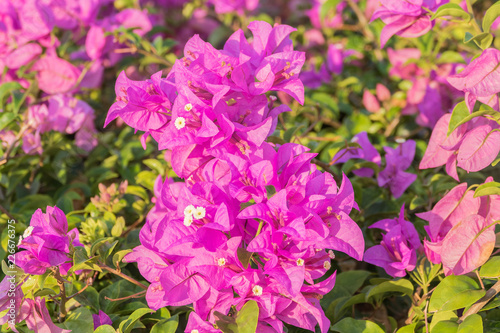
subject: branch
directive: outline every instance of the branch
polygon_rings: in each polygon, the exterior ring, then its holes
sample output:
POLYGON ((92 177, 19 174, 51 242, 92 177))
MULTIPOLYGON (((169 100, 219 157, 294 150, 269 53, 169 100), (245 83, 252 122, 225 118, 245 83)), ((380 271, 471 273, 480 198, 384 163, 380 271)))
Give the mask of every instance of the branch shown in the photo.
POLYGON ((467 317, 478 312, 495 296, 500 292, 500 281, 497 281, 486 293, 483 297, 473 304, 462 316, 458 321, 458 323, 460 323, 464 321, 467 317))
POLYGON ((112 301, 116 301, 125 300, 133 298, 139 298, 143 297, 146 293, 146 291, 141 291, 141 292, 128 296, 127 296, 120 298, 113 299, 106 296, 104 298, 107 300, 112 301))
POLYGON ((102 269, 108 270, 107 271, 112 273, 123 278, 124 279, 142 288, 143 289, 147 290, 148 288, 147 286, 128 276, 119 271, 105 265, 100 265, 98 266, 102 269))
POLYGON ((318 165, 320 167, 324 170, 332 175, 336 183, 341 183, 341 180, 338 175, 335 174, 333 170, 331 170, 329 165, 317 159, 313 159, 311 162, 314 164, 318 165))

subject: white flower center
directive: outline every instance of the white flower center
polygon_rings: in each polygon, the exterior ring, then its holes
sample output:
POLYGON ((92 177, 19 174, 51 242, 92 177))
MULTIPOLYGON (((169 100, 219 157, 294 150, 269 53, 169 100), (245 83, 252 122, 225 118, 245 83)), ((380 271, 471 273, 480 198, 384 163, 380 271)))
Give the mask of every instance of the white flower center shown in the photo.
POLYGON ((183 223, 184 225, 189 227, 192 224, 193 220, 193 216, 191 215, 185 215, 183 223))
POLYGON ((184 110, 189 112, 190 111, 191 111, 193 107, 191 103, 187 103, 184 107, 184 110))
POLYGON ((328 254, 330 258, 331 259, 335 259, 335 255, 333 251, 331 249, 330 251, 329 249, 328 254))
POLYGON ((327 261, 326 260, 323 264, 324 269, 329 270, 331 267, 331 263, 327 261))
POLYGON ((186 125, 186 121, 184 117, 177 117, 174 123, 175 127, 179 130, 185 127, 186 125))
POLYGON ((261 286, 257 285, 255 285, 252 289, 253 294, 256 296, 261 296, 263 291, 263 288, 261 286))
POLYGON ((193 329, 193 331, 192 329, 190 333, 198 333, 200 332, 196 329, 193 329))
POLYGON ((401 138, 396 138, 395 141, 396 143, 401 144, 407 141, 405 140, 407 139, 401 138))
POLYGON ((33 226, 30 226, 26 228, 23 234, 23 238, 26 238, 30 236, 31 235, 34 228, 33 226))
POLYGON ((21 245, 23 238, 22 236, 19 236, 19 238, 17 246, 21 245))
POLYGON ((219 258, 217 261, 218 265, 220 266, 224 266, 226 263, 226 259, 224 258, 219 258))
POLYGON ((298 258, 300 259, 297 259, 296 264, 297 262, 297 266, 303 266, 304 264, 304 260, 302 258, 298 258))
POLYGON ((206 213, 206 211, 204 207, 197 207, 194 212, 193 215, 194 219, 201 219, 205 217, 206 213))
POLYGON ((185 208, 184 213, 185 216, 192 215, 194 214, 195 208, 193 205, 189 205, 185 208))

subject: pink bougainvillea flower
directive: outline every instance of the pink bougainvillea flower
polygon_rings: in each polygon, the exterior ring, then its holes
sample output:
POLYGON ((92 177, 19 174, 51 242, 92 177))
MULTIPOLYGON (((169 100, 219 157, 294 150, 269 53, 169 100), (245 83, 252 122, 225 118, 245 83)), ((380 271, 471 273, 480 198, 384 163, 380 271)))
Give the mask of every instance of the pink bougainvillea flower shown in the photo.
POLYGON ((40 89, 49 94, 65 93, 71 90, 74 86, 80 74, 80 70, 70 63, 56 56, 45 56, 37 61, 33 66, 32 70, 37 72, 37 80, 40 89))
POLYGON ((451 229, 443 240, 441 248, 441 258, 445 274, 448 275, 452 273, 456 275, 466 274, 481 266, 489 259, 495 245, 495 239, 494 224, 489 224, 487 220, 482 216, 473 214, 465 217, 451 229))
MULTIPOLYGON (((72 331, 61 328, 53 323, 45 302, 44 298, 37 297, 34 299, 26 298, 18 303, 16 301, 16 307, 19 312, 13 320, 16 324, 25 320, 26 326, 31 332, 40 333, 69 333, 72 331)), ((0 325, 9 322, 9 328, 17 333, 19 331, 11 323, 11 318, 7 315, 0 319, 0 325)), ((17 290, 17 292, 22 292, 21 290, 17 290)))
POLYGON ((96 328, 103 325, 112 325, 112 322, 109 316, 101 310, 100 309, 98 314, 92 314, 93 321, 94 325, 94 330, 98 329, 96 328))
POLYGON ((398 35, 402 37, 412 38, 421 36, 429 32, 433 25, 429 15, 426 9, 433 11, 441 5, 448 2, 448 0, 408 0, 404 1, 394 0, 381 0, 381 7, 375 11, 371 19, 372 21, 379 18, 386 24, 381 33, 380 41, 382 48, 393 35, 398 35))
POLYGON ((461 72, 448 78, 448 82, 457 89, 466 93, 465 100, 470 112, 472 112, 474 105, 477 100, 489 105, 499 111, 498 94, 500 91, 500 72, 499 68, 500 60, 500 50, 490 48, 483 51, 481 55, 475 59, 461 72))
POLYGON ((415 268, 417 257, 417 251, 421 251, 422 247, 419 236, 413 224, 404 219, 404 206, 403 204, 399 217, 395 219, 389 219, 378 221, 368 228, 376 228, 384 230, 387 234, 383 234, 383 239, 380 244, 366 250, 364 257, 364 261, 384 268, 387 273, 394 277, 402 277, 406 275, 406 270, 411 271, 415 268))
POLYGON ((379 102, 375 96, 367 89, 366 88, 363 94, 363 104, 368 111, 374 113, 378 112, 379 111, 381 107, 379 102))
POLYGON ((216 13, 221 14, 227 13, 234 12, 241 14, 245 11, 252 11, 257 8, 259 4, 259 0, 209 0, 208 3, 214 5, 216 13))
MULTIPOLYGON (((424 240, 425 251, 428 258, 434 263, 442 263, 446 275, 452 274, 465 274, 484 264, 491 254, 495 241, 494 226, 500 215, 497 207, 499 196, 493 195, 474 198, 474 191, 467 190, 468 184, 462 183, 454 188, 448 193, 428 212, 418 214, 416 215, 430 223, 425 228, 431 240, 424 240)), ((490 182, 493 180, 490 176, 485 182, 490 182)))
POLYGON ((384 187, 388 187, 395 198, 400 197, 404 192, 416 179, 417 175, 405 172, 405 170, 409 168, 415 156, 416 142, 412 140, 408 140, 401 144, 396 148, 384 147, 386 154, 386 166, 384 170, 379 173, 377 178, 379 186, 384 187))
POLYGON ((381 83, 377 83, 376 88, 376 95, 379 101, 384 102, 390 100, 391 96, 391 94, 388 88, 382 84, 381 83))
POLYGON ((44 273, 48 267, 58 266, 62 275, 66 275, 72 264, 71 260, 68 256, 70 250, 70 246, 83 246, 79 241, 79 231, 75 228, 69 231, 66 217, 63 211, 56 207, 47 206, 46 214, 39 209, 34 213, 30 222, 30 226, 25 230, 18 247, 26 250, 15 253, 16 264, 29 274, 40 275, 44 273))
POLYGON ((457 165, 467 171, 472 172, 479 171, 490 165, 496 158, 500 151, 500 126, 492 121, 490 122, 470 130, 465 136, 458 150, 457 165))
MULTIPOLYGON (((350 147, 347 149, 342 149, 334 156, 333 160, 336 163, 344 163, 353 158, 366 160, 374 163, 380 166, 381 158, 379 153, 371 143, 366 132, 362 132, 355 135, 351 140, 351 142, 359 144, 361 148, 354 147, 350 147)), ((353 170, 353 173, 359 176, 364 177, 371 177, 374 173, 373 169, 367 168, 360 168, 362 169, 353 170)))

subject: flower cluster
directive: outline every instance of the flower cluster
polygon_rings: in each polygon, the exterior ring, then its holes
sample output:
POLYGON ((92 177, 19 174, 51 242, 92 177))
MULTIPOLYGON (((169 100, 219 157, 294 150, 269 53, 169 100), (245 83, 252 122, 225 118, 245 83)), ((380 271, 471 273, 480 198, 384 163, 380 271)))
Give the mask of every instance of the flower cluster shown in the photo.
POLYGON ((265 94, 270 91, 283 91, 303 104, 304 87, 298 76, 304 61, 304 53, 293 50, 293 45, 288 36, 294 29, 285 25, 272 26, 265 22, 255 21, 248 26, 255 36, 251 44, 247 41, 242 30, 235 32, 227 41, 223 50, 217 50, 210 44, 203 41, 196 35, 188 41, 184 50, 185 57, 177 61, 166 78, 161 79, 161 73, 154 74, 148 81, 131 81, 123 73, 119 75, 116 86, 117 101, 113 104, 106 119, 105 126, 118 117, 137 130, 145 131, 144 142, 149 134, 157 141, 160 149, 168 149, 172 151, 171 159, 173 168, 180 177, 187 178, 202 164, 214 157, 220 157, 237 151, 244 155, 251 147, 259 147, 276 126, 278 113, 290 110, 286 105, 274 106, 275 98, 268 98, 265 94))
POLYGON ((433 69, 428 72, 421 67, 417 62, 423 56, 420 50, 411 48, 396 50, 388 48, 388 56, 392 65, 389 74, 411 82, 411 85, 406 94, 406 105, 401 113, 404 115, 409 115, 417 113, 416 123, 420 125, 431 128, 435 126, 440 117, 449 112, 452 108, 454 99, 464 95, 448 82, 448 78, 456 74, 458 70, 462 67, 462 64, 443 60, 433 69))
POLYGON ((323 333, 329 330, 329 322, 319 304, 319 298, 333 288, 336 274, 329 272, 334 254, 331 249, 344 252, 358 260, 362 259, 364 243, 361 231, 348 214, 357 206, 351 184, 345 176, 339 188, 331 174, 319 172, 311 161, 315 156, 304 147, 296 144, 273 145, 265 141, 275 127, 278 113, 289 110, 286 106, 274 106, 276 98, 264 95, 270 91, 283 91, 303 103, 303 86, 298 77, 305 55, 294 50, 289 35, 293 28, 282 25, 272 26, 263 22, 252 22, 249 28, 255 35, 251 44, 245 39, 242 31, 238 31, 229 38, 223 50, 217 50, 196 36, 186 43, 185 57, 177 61, 165 80, 158 73, 146 81, 130 81, 122 72, 116 84, 117 100, 109 112, 106 124, 120 116, 127 124, 152 136, 158 143, 160 149, 169 149, 170 161, 177 174, 187 181, 181 182, 158 178, 155 185, 155 206, 149 213, 140 234, 141 245, 123 259, 127 262, 137 262, 140 272, 151 283, 145 296, 152 309, 193 304, 194 310, 189 318, 188 331, 219 331, 212 326, 218 318, 216 313, 228 314, 233 306, 238 310, 249 300, 255 300, 259 307, 259 321, 257 330, 283 332, 283 322, 313 331, 318 323, 323 333))
POLYGON ((63 211, 56 207, 47 206, 46 214, 39 209, 33 214, 29 225, 19 239, 18 247, 25 250, 15 253, 15 259, 16 265, 23 269, 26 273, 34 275, 41 275, 45 273, 48 268, 57 266, 62 275, 66 275, 72 264, 71 259, 68 255, 73 247, 78 246, 83 246, 79 241, 79 231, 75 228, 68 231, 68 225, 66 217, 63 211))
MULTIPOLYGON (((496 121, 483 117, 475 118, 457 127, 452 133, 448 134, 452 114, 446 114, 439 119, 433 131, 425 154, 420 164, 421 169, 431 168, 446 165, 446 170, 449 175, 458 180, 457 166, 469 172, 479 171, 490 165, 495 159, 500 151, 500 126, 496 121)), ((484 103, 491 108, 490 112, 493 116, 499 112, 498 95, 500 88, 495 83, 499 72, 497 68, 500 61, 500 51, 493 49, 487 49, 477 58, 470 63, 461 73, 449 77, 448 81, 456 88, 463 91, 465 95, 464 109, 466 113, 474 111, 474 106, 477 100, 484 103)), ((461 104, 455 107, 460 108, 461 104)))
MULTIPOLYGON (((417 176, 404 171, 410 167, 415 155, 416 142, 412 140, 405 141, 403 140, 397 148, 384 147, 385 152, 386 166, 377 176, 378 186, 388 188, 396 199, 400 197, 405 191, 415 180, 417 176)), ((351 159, 362 159, 374 163, 379 166, 381 165, 381 156, 371 143, 366 132, 362 132, 352 137, 351 142, 356 144, 360 147, 350 147, 340 150, 334 157, 332 163, 344 163, 351 159)), ((352 171, 355 175, 363 177, 371 177, 375 174, 371 168, 363 167, 352 171)))
POLYGON ((447 3, 450 0, 414 0, 410 1, 380 0, 381 6, 374 13, 371 19, 372 21, 379 18, 387 25, 382 29, 380 41, 382 48, 393 35, 410 38, 422 36, 431 30, 434 24, 429 15, 429 11, 433 11, 443 4, 447 3))
POLYGON ((385 152, 386 168, 379 173, 377 178, 379 187, 388 187, 395 198, 400 197, 411 184, 416 180, 417 176, 416 174, 405 172, 411 165, 415 156, 416 142, 412 140, 408 140, 401 143, 396 148, 384 147, 385 152))
MULTIPOLYGON (((454 274, 459 275, 468 273, 483 265, 489 258, 495 245, 495 234, 494 227, 500 219, 500 195, 494 195, 474 197, 474 191, 468 189, 467 183, 462 183, 451 190, 428 212, 417 214, 417 216, 429 222, 429 225, 424 227, 429 235, 429 240, 424 240, 425 253, 432 263, 442 263, 446 275, 454 274)), ((494 181, 490 176, 485 182, 494 181)))
MULTIPOLYGON (((362 132, 355 135, 351 140, 352 143, 359 145, 359 147, 349 147, 349 148, 340 150, 334 157, 333 160, 334 164, 337 163, 344 163, 351 159, 362 159, 367 161, 372 162, 380 166, 381 162, 381 157, 377 150, 371 143, 366 132, 362 132)), ((359 168, 361 169, 352 170, 354 174, 361 177, 371 177, 374 175, 374 171, 369 168, 359 168)))
MULTIPOLYGON (((96 88, 101 86, 104 68, 115 65, 123 55, 112 51, 120 46, 110 35, 105 35, 105 31, 109 32, 119 28, 137 28, 133 31, 140 36, 151 30, 152 24, 146 13, 135 9, 126 9, 120 12, 115 9, 110 1, 44 1, 29 0, 16 2, 3 1, 0 15, 2 22, 0 29, 0 69, 3 73, 2 82, 17 81, 26 89, 31 85, 28 77, 33 76, 37 83, 36 85, 43 93, 48 94, 48 103, 33 104, 24 120, 22 149, 28 154, 42 154, 41 133, 52 130, 75 135, 76 146, 87 151, 92 150, 97 144, 94 122, 94 110, 86 103, 73 96, 84 88, 96 88), (68 32, 76 47, 69 55, 69 61, 59 56, 59 48, 63 42, 59 41, 54 33, 54 29, 61 29, 68 32), (103 18, 98 17, 99 12, 107 12, 103 18), (82 34, 87 31, 86 36, 82 34)), ((9 139, 15 133, 3 130, 0 134, 3 140, 9 139)), ((17 142, 10 140, 12 145, 17 142)))
POLYGON ((379 245, 374 246, 370 248, 365 252, 364 261, 382 267, 390 275, 394 277, 402 277, 406 275, 406 270, 411 271, 415 268, 417 260, 417 252, 423 249, 418 233, 412 223, 404 219, 404 204, 400 212, 400 216, 395 219, 384 219, 373 224, 368 228, 375 228, 380 229, 386 232, 383 236, 382 240, 379 245))

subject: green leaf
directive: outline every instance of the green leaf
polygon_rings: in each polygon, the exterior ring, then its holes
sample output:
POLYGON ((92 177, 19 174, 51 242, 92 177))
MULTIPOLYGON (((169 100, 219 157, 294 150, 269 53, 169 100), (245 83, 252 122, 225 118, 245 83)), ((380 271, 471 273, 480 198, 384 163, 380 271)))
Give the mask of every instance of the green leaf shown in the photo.
POLYGON ((175 333, 177 329, 179 320, 178 315, 176 315, 172 317, 171 318, 162 320, 155 324, 152 328, 150 333, 175 333))
POLYGON ((113 256, 113 263, 117 265, 117 267, 124 257, 125 256, 129 253, 133 251, 134 250, 128 249, 124 250, 123 250, 116 252, 113 256))
MULTIPOLYGON (((429 328, 431 332, 433 331, 433 327, 438 323, 442 321, 452 321, 456 322, 458 319, 457 314, 453 311, 440 311, 442 312, 438 312, 432 316, 432 320, 429 326, 429 328)), ((424 316, 423 312, 421 315, 424 316)))
POLYGON ((84 307, 80 307, 70 312, 65 321, 64 326, 68 329, 72 330, 73 332, 84 333, 94 333, 93 324, 93 319, 90 310, 84 307))
POLYGON ((95 255, 98 250, 107 243, 108 243, 114 239, 114 237, 106 237, 96 240, 91 246, 90 254, 91 256, 95 255))
POLYGON ((299 130, 305 127, 304 125, 300 125, 300 126, 291 127, 284 133, 283 138, 285 142, 291 142, 293 136, 294 137, 296 135, 299 130))
POLYGON ((370 321, 364 320, 357 320, 349 317, 343 319, 334 325, 333 324, 332 330, 336 332, 343 333, 384 333, 383 329, 375 323, 370 321))
POLYGON ((465 320, 459 325, 457 333, 482 332, 483 332, 483 324, 482 317, 478 314, 472 314, 465 318, 465 320))
POLYGON ((246 250, 247 249, 242 248, 238 248, 237 251, 237 256, 240 262, 245 269, 249 268, 248 267, 253 253, 246 250))
POLYGON ((470 114, 470 113, 465 102, 465 101, 458 103, 454 108, 451 115, 447 136, 448 136, 462 123, 463 119, 467 118, 470 114))
POLYGON ((8 94, 13 94, 11 93, 15 90, 23 89, 23 87, 16 81, 9 81, 11 82, 7 82, 0 85, 0 109, 4 109, 4 104, 3 102, 5 98, 8 94))
POLYGON ((17 115, 11 112, 5 112, 7 111, 0 113, 0 131, 6 127, 12 122, 16 119, 17 115))
POLYGON ((452 114, 447 135, 449 136, 457 127, 471 120, 476 117, 488 115, 497 120, 500 119, 500 113, 493 109, 483 105, 484 109, 474 112, 470 114, 464 101, 456 105, 452 113, 452 114))
POLYGON ((456 63, 461 63, 465 64, 466 62, 461 54, 457 52, 448 50, 443 52, 436 61, 436 64, 456 63))
POLYGON ((454 310, 466 307, 470 305, 485 295, 485 290, 480 290, 476 281, 466 276, 457 276, 451 275, 442 280, 436 288, 433 293, 430 300, 429 307, 430 312, 454 310))
POLYGON ((154 313, 155 311, 149 308, 141 308, 136 310, 131 314, 127 320, 121 322, 119 326, 119 332, 122 333, 130 333, 134 327, 136 323, 140 318, 149 313, 154 313))
POLYGON ((473 36, 470 33, 466 33, 464 40, 465 43, 470 43, 468 42, 474 41, 477 46, 478 46, 483 50, 489 47, 493 41, 493 36, 488 32, 484 32, 473 36))
POLYGON ((97 271, 102 272, 102 271, 98 265, 96 264, 98 257, 96 257, 89 259, 86 252, 85 248, 81 247, 76 247, 73 256, 73 265, 70 270, 70 272, 73 272, 84 269, 96 270, 97 271))
POLYGON ((481 268, 479 272, 480 277, 485 278, 499 278, 500 276, 500 259, 499 255, 494 257, 490 258, 481 268))
POLYGON ((115 237, 120 237, 125 227, 125 221, 123 217, 121 216, 117 218, 115 224, 112 228, 111 231, 111 235, 115 237))
MULTIPOLYGON (((137 293, 143 291, 142 288, 125 280, 122 279, 117 282, 115 282, 99 291, 99 297, 100 309, 106 313, 114 313, 119 311, 117 310, 125 310, 123 303, 127 300, 122 300, 112 301, 108 299, 114 299, 123 298, 137 293)), ((133 302, 128 304, 138 303, 142 304, 143 308, 147 308, 146 304, 139 302, 133 302)), ((128 313, 132 312, 139 308, 138 306, 130 309, 128 313)))
POLYGON ((465 11, 457 4, 452 3, 448 3, 439 7, 433 15, 432 14, 431 20, 434 20, 441 17, 448 16, 463 18, 469 22, 471 18, 471 15, 465 11))
POLYGON ((486 32, 490 32, 490 30, 491 26, 496 19, 500 16, 500 2, 498 2, 490 6, 483 17, 482 25, 483 31, 486 32))
POLYGON ((126 191, 127 194, 131 194, 137 196, 146 201, 149 201, 149 195, 148 195, 146 190, 142 187, 133 185, 128 185, 126 191))
POLYGON ((158 172, 158 174, 163 175, 164 175, 165 171, 165 166, 159 160, 155 159, 147 159, 142 162, 151 169, 158 172))
POLYGON ((342 1, 340 0, 327 0, 322 6, 321 4, 320 12, 320 16, 321 20, 324 20, 326 16, 330 13, 335 14, 337 5, 342 1))
POLYGON ((474 198, 483 196, 492 195, 500 195, 500 183, 496 182, 488 182, 477 187, 474 194, 474 198))
POLYGON ((40 297, 50 295, 54 295, 58 294, 52 289, 48 288, 44 288, 35 292, 34 295, 36 297, 40 297))
POLYGON ((108 325, 101 325, 93 332, 96 333, 116 333, 116 331, 112 326, 108 325))
POLYGON ((371 289, 367 295, 367 299, 375 295, 387 293, 392 292, 402 293, 412 297, 413 293, 413 285, 409 280, 405 279, 401 279, 396 281, 387 281, 379 284, 375 286, 371 289))
POLYGON ((407 325, 398 329, 396 333, 414 333, 415 331, 415 329, 418 323, 412 323, 414 324, 407 325))
POLYGON ((215 321, 220 330, 225 333, 252 333, 256 332, 258 322, 259 310, 258 306, 256 301, 251 300, 246 302, 239 312, 238 312, 233 316, 227 316, 217 311, 214 312, 214 315, 220 319, 215 321))
MULTIPOLYGON (((83 305, 92 307, 94 310, 98 311, 100 310, 99 299, 99 294, 94 287, 90 286, 88 286, 81 292, 75 296, 75 300, 76 300, 81 304, 83 305)), ((78 281, 77 280, 74 284, 74 285, 78 290, 82 290, 85 286, 82 282, 78 281)))
POLYGON ((435 325, 431 331, 431 333, 457 333, 458 328, 458 324, 456 322, 450 321, 440 321, 435 325))

